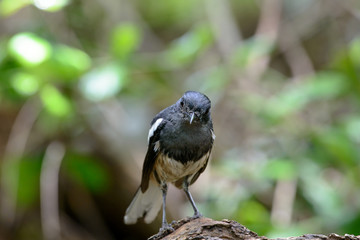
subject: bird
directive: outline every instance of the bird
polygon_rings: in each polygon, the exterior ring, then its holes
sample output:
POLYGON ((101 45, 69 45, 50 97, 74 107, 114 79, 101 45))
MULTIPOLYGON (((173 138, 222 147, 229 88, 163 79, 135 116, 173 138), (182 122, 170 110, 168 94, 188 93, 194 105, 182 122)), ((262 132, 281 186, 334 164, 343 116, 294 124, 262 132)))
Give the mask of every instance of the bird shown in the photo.
POLYGON ((149 224, 156 218, 162 206, 162 224, 159 232, 164 231, 173 230, 171 226, 167 223, 165 210, 166 206, 166 199, 168 184, 172 184, 179 189, 183 190, 191 204, 194 211, 192 218, 198 218, 202 216, 197 207, 189 190, 189 186, 195 182, 204 171, 209 161, 215 138, 211 116, 211 100, 205 95, 196 91, 187 91, 176 103, 164 109, 157 114, 151 122, 151 126, 148 135, 148 148, 145 157, 142 170, 141 184, 136 192, 134 197, 126 211, 124 218, 125 224, 135 224, 139 218, 144 217, 145 223, 149 224))

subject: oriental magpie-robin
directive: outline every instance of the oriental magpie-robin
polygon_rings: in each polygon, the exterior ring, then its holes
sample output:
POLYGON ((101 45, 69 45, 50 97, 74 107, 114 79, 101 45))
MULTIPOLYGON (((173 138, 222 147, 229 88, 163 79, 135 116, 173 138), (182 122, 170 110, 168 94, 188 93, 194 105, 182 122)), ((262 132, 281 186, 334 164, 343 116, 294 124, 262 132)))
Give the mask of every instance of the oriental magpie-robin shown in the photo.
POLYGON ((163 213, 161 230, 171 229, 166 220, 165 206, 166 204, 167 184, 172 183, 178 188, 184 190, 194 210, 194 217, 199 217, 201 216, 187 187, 194 183, 205 169, 207 165, 215 137, 210 113, 211 103, 208 97, 201 93, 193 91, 187 91, 176 103, 166 108, 156 115, 152 121, 148 136, 148 148, 143 165, 141 184, 126 212, 124 219, 125 224, 135 224, 138 218, 144 217, 145 222, 149 223, 153 221, 157 215, 162 205, 162 209, 163 213))

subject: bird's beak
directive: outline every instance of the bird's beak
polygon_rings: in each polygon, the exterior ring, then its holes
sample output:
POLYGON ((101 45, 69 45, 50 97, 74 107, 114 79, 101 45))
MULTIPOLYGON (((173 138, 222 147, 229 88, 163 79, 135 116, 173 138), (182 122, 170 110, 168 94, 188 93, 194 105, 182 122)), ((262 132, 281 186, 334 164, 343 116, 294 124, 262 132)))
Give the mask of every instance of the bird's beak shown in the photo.
POLYGON ((190 114, 190 123, 191 125, 194 118, 195 114, 196 113, 192 112, 190 114))

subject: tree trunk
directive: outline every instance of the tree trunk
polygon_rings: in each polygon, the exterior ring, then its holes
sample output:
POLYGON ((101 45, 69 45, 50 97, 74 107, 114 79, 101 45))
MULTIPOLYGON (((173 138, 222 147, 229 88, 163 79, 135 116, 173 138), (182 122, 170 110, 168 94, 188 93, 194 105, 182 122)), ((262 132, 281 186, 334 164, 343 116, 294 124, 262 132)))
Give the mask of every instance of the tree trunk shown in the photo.
MULTIPOLYGON (((201 218, 195 219, 187 218, 172 222, 171 226, 173 227, 174 231, 161 232, 149 238, 148 240, 182 240, 189 239, 198 240, 202 239, 211 240, 219 240, 223 239, 232 240, 246 239, 257 240, 268 240, 269 238, 263 236, 259 236, 254 232, 235 221, 225 219, 221 221, 213 220, 209 218, 201 218)), ((316 234, 307 234, 297 237, 279 238, 285 240, 360 240, 360 235, 358 236, 350 235, 346 234, 342 236, 333 233, 328 235, 316 234)))

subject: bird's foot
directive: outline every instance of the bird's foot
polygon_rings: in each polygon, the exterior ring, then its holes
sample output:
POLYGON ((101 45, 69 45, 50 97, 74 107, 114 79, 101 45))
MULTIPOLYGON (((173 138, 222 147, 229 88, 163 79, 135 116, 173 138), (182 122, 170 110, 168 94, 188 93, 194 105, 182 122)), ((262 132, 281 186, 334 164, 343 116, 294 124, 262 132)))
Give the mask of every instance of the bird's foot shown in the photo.
POLYGON ((192 215, 191 219, 195 219, 203 217, 203 215, 199 212, 195 212, 193 216, 192 215))
POLYGON ((174 229, 171 225, 166 222, 164 223, 163 223, 161 228, 159 229, 159 233, 161 234, 166 233, 170 233, 174 231, 174 229))
POLYGON ((162 222, 162 227, 160 228, 158 233, 154 235, 147 239, 150 240, 157 240, 161 239, 169 234, 170 234, 175 231, 173 227, 172 227, 170 223, 169 225, 167 222, 163 223, 162 222))

